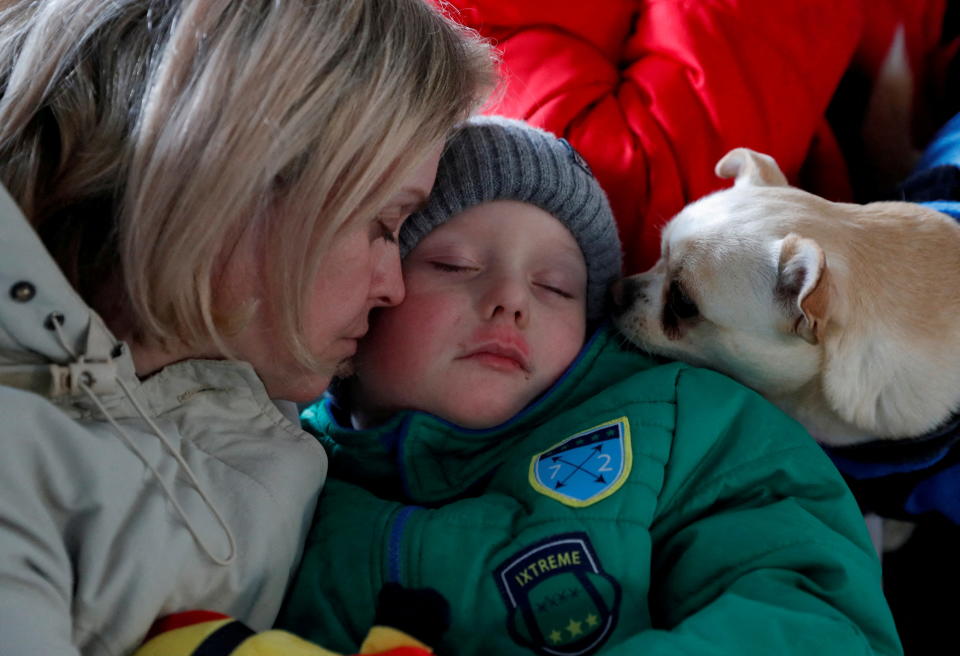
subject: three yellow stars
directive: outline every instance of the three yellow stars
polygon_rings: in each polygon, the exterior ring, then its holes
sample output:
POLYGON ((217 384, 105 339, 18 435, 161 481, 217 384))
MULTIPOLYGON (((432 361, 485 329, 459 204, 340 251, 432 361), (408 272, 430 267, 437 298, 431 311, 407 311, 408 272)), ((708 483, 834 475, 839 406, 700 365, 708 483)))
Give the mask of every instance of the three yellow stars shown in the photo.
MULTIPOLYGON (((563 628, 570 633, 571 638, 581 635, 584 632, 582 626, 584 622, 570 619, 569 623, 563 628)), ((549 635, 549 640, 555 644, 560 643, 563 639, 563 633, 559 630, 554 629, 549 635)), ((588 627, 595 627, 599 622, 599 617, 591 612, 584 620, 588 627)))

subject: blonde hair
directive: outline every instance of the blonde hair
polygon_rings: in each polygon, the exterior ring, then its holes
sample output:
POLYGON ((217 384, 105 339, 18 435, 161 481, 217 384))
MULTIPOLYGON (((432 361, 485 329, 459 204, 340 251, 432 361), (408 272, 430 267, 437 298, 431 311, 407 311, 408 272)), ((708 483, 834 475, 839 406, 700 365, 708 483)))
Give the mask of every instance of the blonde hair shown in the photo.
POLYGON ((216 314, 212 300, 218 261, 231 253, 246 229, 259 230, 263 238, 267 288, 281 313, 281 325, 293 354, 307 367, 313 363, 301 333, 307 292, 334 234, 355 220, 370 220, 401 182, 404 173, 478 105, 494 81, 492 55, 485 42, 417 0, 20 0, 0 12, 0 176, 81 294, 94 304, 104 278, 115 277, 119 266, 137 336, 195 346, 211 340, 222 348, 231 320, 216 314))

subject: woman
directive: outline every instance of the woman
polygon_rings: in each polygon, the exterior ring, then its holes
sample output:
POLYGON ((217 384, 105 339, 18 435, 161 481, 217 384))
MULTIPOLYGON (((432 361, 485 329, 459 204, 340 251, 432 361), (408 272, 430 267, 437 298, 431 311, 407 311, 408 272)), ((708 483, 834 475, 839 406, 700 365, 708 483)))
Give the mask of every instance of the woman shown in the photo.
POLYGON ((123 654, 137 645, 155 617, 186 608, 212 608, 266 629, 274 618, 326 471, 326 459, 316 442, 283 416, 272 400, 302 401, 316 397, 352 355, 372 307, 396 304, 404 296, 394 238, 403 220, 430 192, 444 137, 478 102, 492 82, 488 48, 417 0, 22 0, 0 11, 0 180, 10 193, 0 196, 0 408, 5 453, 0 462, 0 642, 7 654, 123 654))

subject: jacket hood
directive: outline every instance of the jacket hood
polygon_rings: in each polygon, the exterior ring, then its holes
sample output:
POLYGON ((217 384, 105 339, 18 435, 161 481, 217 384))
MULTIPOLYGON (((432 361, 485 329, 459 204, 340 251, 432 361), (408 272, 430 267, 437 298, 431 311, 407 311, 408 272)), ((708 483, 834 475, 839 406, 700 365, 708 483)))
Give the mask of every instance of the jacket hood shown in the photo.
POLYGON ((26 389, 50 397, 78 394, 80 379, 97 392, 112 392, 117 366, 112 359, 122 351, 121 345, 109 332, 100 318, 80 297, 66 279, 9 193, 0 185, 0 384, 26 389))
MULTIPOLYGON (((227 505, 222 497, 215 504, 219 484, 189 464, 179 445, 186 435, 180 423, 196 427, 223 420, 229 436, 236 406, 227 407, 200 398, 187 405, 183 401, 205 391, 230 392, 229 397, 235 405, 242 398, 252 399, 256 416, 266 413, 280 430, 298 436, 303 434, 277 411, 249 363, 190 360, 167 366, 143 384, 137 379, 129 350, 112 336, 100 318, 75 292, 9 194, 0 187, 0 380, 0 385, 23 389, 45 397, 60 405, 60 410, 75 417, 97 417, 137 457, 156 480, 173 513, 214 563, 223 566, 233 564, 237 553, 237 539, 221 508, 227 505), (150 454, 158 442, 184 478, 180 484, 192 486, 211 514, 196 516, 182 506, 174 489, 150 454), (228 543, 226 554, 202 536, 211 516, 221 527, 228 543), (164 412, 180 412, 173 426, 161 427, 157 417, 164 412), (148 443, 141 442, 144 434, 153 436, 148 443)), ((220 431, 205 431, 207 438, 223 437, 220 431)))

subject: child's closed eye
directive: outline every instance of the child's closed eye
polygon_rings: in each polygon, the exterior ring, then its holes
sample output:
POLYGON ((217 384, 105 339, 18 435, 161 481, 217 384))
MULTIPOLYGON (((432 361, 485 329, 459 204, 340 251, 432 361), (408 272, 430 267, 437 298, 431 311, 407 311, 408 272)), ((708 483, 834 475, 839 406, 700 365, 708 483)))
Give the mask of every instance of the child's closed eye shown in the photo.
POLYGON ((534 283, 539 287, 567 299, 574 299, 575 295, 564 288, 552 284, 542 283, 534 283))
POLYGON ((429 263, 433 268, 440 271, 453 273, 473 271, 476 270, 476 267, 464 264, 460 264, 443 261, 432 260, 429 263))

